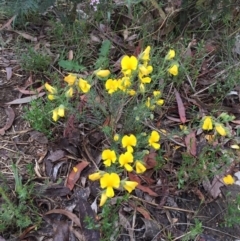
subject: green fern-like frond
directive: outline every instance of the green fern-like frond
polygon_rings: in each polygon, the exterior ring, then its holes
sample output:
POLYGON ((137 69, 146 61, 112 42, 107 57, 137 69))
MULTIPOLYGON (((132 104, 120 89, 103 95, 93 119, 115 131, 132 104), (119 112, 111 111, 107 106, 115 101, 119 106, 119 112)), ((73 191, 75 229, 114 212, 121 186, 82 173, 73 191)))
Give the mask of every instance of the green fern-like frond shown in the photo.
POLYGON ((97 61, 96 59, 95 67, 96 69, 101 68, 107 68, 109 65, 109 54, 111 46, 111 42, 108 40, 104 40, 102 43, 102 45, 99 51, 99 55, 97 61))

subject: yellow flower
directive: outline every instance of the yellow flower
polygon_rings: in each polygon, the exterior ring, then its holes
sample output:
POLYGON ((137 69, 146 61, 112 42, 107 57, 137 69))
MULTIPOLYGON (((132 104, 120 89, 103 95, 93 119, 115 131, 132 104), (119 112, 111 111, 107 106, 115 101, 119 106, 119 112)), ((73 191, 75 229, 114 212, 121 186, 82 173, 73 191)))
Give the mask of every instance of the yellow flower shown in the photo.
POLYGON ((150 53, 151 47, 149 46, 147 46, 143 53, 141 55, 140 59, 144 61, 149 61, 150 59, 150 53))
POLYGON ((120 155, 119 160, 120 166, 125 168, 128 172, 131 172, 133 170, 132 166, 131 166, 128 164, 133 162, 133 157, 132 153, 127 151, 128 152, 124 152, 126 153, 120 155))
POLYGON ((146 103, 146 105, 149 109, 154 110, 155 106, 156 105, 151 105, 151 101, 150 97, 148 97, 146 103))
POLYGON ((80 78, 78 83, 79 87, 83 93, 85 93, 89 92, 89 91, 91 87, 91 86, 87 81, 80 78))
POLYGON ((148 140, 150 147, 151 145, 154 149, 158 150, 160 148, 160 144, 156 142, 159 142, 160 138, 160 136, 158 132, 156 131, 152 131, 150 136, 148 140))
POLYGON ((223 180, 224 184, 227 185, 231 185, 235 183, 233 182, 235 182, 233 177, 230 175, 228 175, 224 177, 223 180))
POLYGON ((99 78, 105 78, 109 76, 110 75, 110 71, 108 70, 97 70, 99 71, 95 71, 96 76, 99 78))
POLYGON ((127 92, 130 96, 132 96, 136 95, 136 91, 132 89, 127 92))
POLYGON ((57 93, 57 89, 50 85, 51 84, 45 83, 45 85, 44 85, 48 92, 50 92, 52 94, 56 94, 57 93))
POLYGON ((123 91, 127 91, 125 90, 127 89, 131 86, 131 82, 129 77, 127 76, 126 76, 122 77, 122 78, 118 80, 118 88, 123 91))
POLYGON ((132 134, 128 136, 128 135, 123 136, 122 140, 122 144, 123 148, 127 148, 127 151, 131 153, 133 152, 133 147, 132 149, 133 145, 135 147, 137 143, 137 141, 136 137, 132 134))
POLYGON ((60 117, 64 117, 65 115, 65 109, 64 105, 60 105, 58 108, 58 114, 60 117))
POLYGON ((101 194, 101 198, 99 206, 100 206, 100 207, 104 205, 107 200, 108 196, 107 198, 106 192, 104 192, 101 194))
POLYGON ((120 184, 120 178, 118 174, 116 173, 105 173, 100 179, 100 185, 102 189, 106 188, 106 196, 110 198, 114 196, 114 192, 113 188, 119 188, 120 184))
POLYGON ((150 83, 151 82, 151 78, 149 77, 143 77, 142 73, 141 75, 140 73, 138 76, 140 80, 141 83, 145 84, 146 83, 150 83))
POLYGON ((174 58, 175 56, 175 50, 170 49, 168 53, 165 57, 166 60, 170 60, 174 58))
POLYGON ((226 136, 227 134, 227 132, 223 125, 218 123, 215 123, 215 128, 219 135, 220 134, 222 136, 226 136))
POLYGON ((72 74, 70 74, 64 78, 64 81, 68 83, 69 87, 70 86, 74 85, 75 82, 77 78, 78 77, 72 74))
POLYGON ((141 75, 145 76, 150 74, 153 70, 153 67, 149 65, 150 66, 145 67, 144 65, 139 65, 139 70, 141 75))
POLYGON ((119 134, 115 134, 113 138, 115 140, 113 141, 118 141, 119 139, 119 134))
POLYGON ((146 171, 146 167, 139 161, 136 161, 136 171, 138 174, 142 173, 146 171))
POLYGON ((65 95, 68 99, 69 98, 73 97, 73 94, 74 92, 72 87, 71 87, 66 91, 65 95))
POLYGON ((142 94, 143 93, 145 92, 145 86, 142 82, 139 86, 139 88, 142 94))
POLYGON ((131 181, 122 181, 122 184, 125 189, 130 193, 135 189, 138 184, 137 182, 131 181))
POLYGON ((104 165, 108 167, 111 166, 112 163, 116 163, 115 162, 117 158, 116 157, 115 151, 113 150, 107 149, 103 151, 102 154, 102 159, 104 160, 103 164, 104 162, 104 165))
POLYGON ((52 101, 52 100, 56 99, 56 96, 52 94, 49 94, 48 97, 48 99, 52 101))
POLYGON ((128 57, 130 56, 125 55, 122 59, 121 61, 121 65, 122 71, 125 75, 130 75, 132 72, 133 71, 137 69, 138 61, 136 57, 134 56, 128 57))
POLYGON ((240 149, 239 145, 234 144, 234 145, 229 146, 233 149, 240 149))
POLYGON ((160 99, 156 101, 156 104, 160 106, 162 106, 164 104, 164 100, 162 99, 160 99))
POLYGON ((203 118, 203 122, 202 129, 205 130, 212 130, 213 128, 213 124, 212 117, 210 116, 206 116, 203 118))
POLYGON ((178 75, 178 65, 176 64, 172 65, 168 70, 168 71, 171 75, 176 76, 178 75))
POLYGON ((103 176, 104 172, 97 172, 95 173, 91 174, 87 177, 92 181, 94 181, 98 180, 103 176))
POLYGON ((105 87, 109 94, 111 94, 117 91, 118 89, 119 84, 117 80, 109 79, 108 79, 105 84, 105 87))
POLYGON ((64 117, 65 113, 65 109, 64 105, 60 105, 60 106, 54 109, 53 112, 52 119, 56 122, 59 118, 60 117, 64 117))
POLYGON ((161 91, 153 91, 154 98, 155 97, 159 97, 161 95, 161 91))

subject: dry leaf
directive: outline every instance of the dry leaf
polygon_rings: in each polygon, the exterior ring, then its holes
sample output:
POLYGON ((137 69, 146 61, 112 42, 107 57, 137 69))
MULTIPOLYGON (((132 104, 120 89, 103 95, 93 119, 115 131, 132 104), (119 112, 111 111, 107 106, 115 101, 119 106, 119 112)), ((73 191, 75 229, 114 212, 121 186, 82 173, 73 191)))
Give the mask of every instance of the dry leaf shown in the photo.
POLYGON ((8 80, 10 80, 12 76, 12 68, 10 67, 6 67, 7 79, 8 80))
POLYGON ((35 90, 27 90, 17 87, 17 89, 20 93, 28 95, 32 95, 38 93, 42 92, 40 91, 44 89, 44 85, 43 85, 35 90))
POLYGON ((195 131, 194 131, 190 133, 185 137, 185 143, 187 148, 187 152, 194 156, 196 156, 197 152, 196 141, 195 131))
POLYGON ((181 122, 184 123, 186 122, 186 117, 185 108, 183 104, 182 100, 179 93, 175 88, 174 90, 175 94, 178 107, 178 111, 180 118, 181 122))
POLYGON ((81 228, 81 224, 79 218, 74 214, 66 210, 60 209, 55 209, 51 210, 44 214, 46 215, 55 213, 56 214, 62 214, 66 216, 70 219, 77 225, 81 228))
POLYGON ((69 175, 67 180, 66 187, 67 187, 71 190, 73 189, 75 184, 78 180, 80 176, 82 170, 90 164, 86 161, 83 161, 79 163, 74 167, 73 168, 73 169, 69 175))
POLYGON ((9 30, 11 30, 12 29, 11 24, 14 20, 16 17, 16 15, 15 15, 7 21, 0 29, 1 30, 5 29, 5 28, 9 30))
POLYGON ((8 117, 4 127, 0 129, 0 135, 4 135, 6 130, 7 130, 11 127, 13 122, 15 118, 15 114, 12 108, 11 107, 8 107, 4 108, 6 113, 8 117))
POLYGON ((73 60, 73 50, 70 50, 68 54, 68 60, 73 60))
POLYGON ((18 33, 20 35, 24 38, 33 42, 37 42, 37 38, 30 35, 26 33, 19 31, 14 30, 14 32, 18 33))
POLYGON ((135 181, 138 182, 138 186, 135 188, 137 188, 147 193, 151 196, 157 197, 158 195, 158 194, 151 190, 149 187, 141 185, 141 179, 136 175, 132 173, 128 173, 129 177, 129 178, 131 181, 135 181))
POLYGON ((39 94, 27 97, 13 100, 13 101, 5 103, 7 105, 18 104, 22 104, 31 102, 31 101, 36 99, 45 95, 45 92, 41 92, 43 93, 39 93, 39 94))
POLYGON ((127 218, 120 212, 119 213, 119 221, 121 225, 125 228, 126 231, 127 229, 130 239, 130 241, 135 241, 133 229, 132 229, 130 224, 127 218))

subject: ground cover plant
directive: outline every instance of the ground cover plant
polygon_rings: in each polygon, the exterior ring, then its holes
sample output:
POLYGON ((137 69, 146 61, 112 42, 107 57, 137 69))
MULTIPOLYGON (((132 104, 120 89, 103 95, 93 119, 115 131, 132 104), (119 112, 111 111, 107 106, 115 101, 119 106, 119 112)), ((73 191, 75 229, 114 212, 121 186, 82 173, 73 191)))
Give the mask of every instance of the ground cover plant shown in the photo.
POLYGON ((6 240, 36 240, 40 239, 69 240, 74 238, 80 240, 233 240, 239 239, 239 185, 240 181, 239 162, 239 47, 238 34, 239 12, 235 1, 214 1, 189 3, 185 1, 103 1, 46 1, 24 0, 21 6, 15 1, 1 2, 3 17, 0 21, 0 34, 1 53, 0 64, 3 69, 0 73, 0 169, 0 237, 6 240))

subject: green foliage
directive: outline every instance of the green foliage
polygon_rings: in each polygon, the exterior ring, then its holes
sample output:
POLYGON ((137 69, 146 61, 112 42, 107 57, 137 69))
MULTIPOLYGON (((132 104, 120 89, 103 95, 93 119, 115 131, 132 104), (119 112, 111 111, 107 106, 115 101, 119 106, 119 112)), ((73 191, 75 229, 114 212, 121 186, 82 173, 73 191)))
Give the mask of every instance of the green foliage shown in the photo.
POLYGON ((40 218, 37 213, 34 206, 33 201, 34 192, 33 190, 34 184, 31 178, 24 184, 20 175, 17 168, 13 163, 12 168, 14 174, 15 184, 15 195, 13 196, 11 195, 11 191, 7 184, 7 181, 1 174, 0 179, 1 183, 0 192, 1 203, 0 210, 0 232, 5 233, 9 230, 13 231, 14 229, 21 230, 27 227, 33 223, 38 225, 40 222, 40 218))
POLYGON ((97 61, 96 59, 95 67, 96 69, 101 68, 103 69, 108 68, 109 64, 109 54, 111 46, 111 42, 108 40, 104 40, 102 43, 101 47, 99 51, 99 55, 97 61))
POLYGON ((86 69, 83 65, 79 65, 77 62, 70 60, 60 60, 58 63, 58 65, 68 71, 73 71, 77 72, 84 71, 86 69))
POLYGON ((56 1, 57 0, 8 0, 6 1, 2 0, 0 3, 0 6, 10 13, 13 14, 19 15, 21 16, 30 14, 35 12, 40 13, 42 13, 46 11, 48 7, 52 6, 56 1))
POLYGON ((39 53, 32 48, 29 48, 27 52, 20 55, 20 63, 22 68, 27 71, 38 72, 36 73, 40 72, 41 73, 48 70, 51 62, 51 57, 45 54, 39 53))
POLYGON ((177 173, 178 181, 178 188, 182 188, 186 185, 188 185, 194 182, 199 182, 203 181, 205 177, 211 178, 217 174, 221 172, 220 166, 230 164, 231 160, 231 154, 230 152, 224 153, 222 153, 221 147, 215 147, 214 149, 209 146, 205 146, 197 158, 187 153, 182 153, 182 162, 177 173))
POLYGON ((51 136, 51 133, 50 126, 52 122, 51 121, 51 113, 53 106, 51 102, 46 102, 46 104, 43 103, 42 99, 37 99, 30 102, 29 107, 25 107, 24 110, 24 117, 31 125, 34 129, 41 132, 45 134, 49 137, 51 136))
POLYGON ((189 232, 187 232, 187 234, 181 239, 184 241, 189 241, 194 239, 200 234, 203 232, 202 223, 197 219, 193 220, 195 221, 195 223, 192 227, 191 225, 189 232))
POLYGON ((103 207, 99 216, 100 220, 97 225, 91 217, 86 217, 84 221, 86 224, 88 229, 100 229, 102 235, 100 241, 108 241, 111 239, 117 240, 117 238, 121 230, 118 228, 114 228, 114 224, 118 223, 118 218, 119 218, 118 214, 120 207, 123 202, 128 200, 128 195, 126 195, 122 197, 118 197, 116 205, 111 205, 109 201, 107 201, 105 205, 103 207))
POLYGON ((227 195, 228 199, 227 209, 224 218, 224 225, 228 227, 232 227, 240 224, 240 194, 237 194, 236 198, 234 200, 232 196, 231 198, 231 193, 230 193, 227 195))

